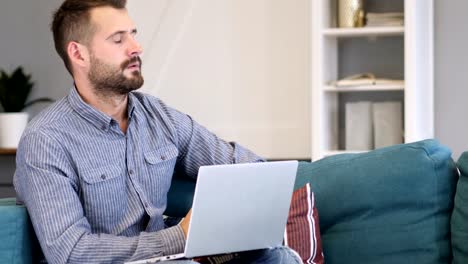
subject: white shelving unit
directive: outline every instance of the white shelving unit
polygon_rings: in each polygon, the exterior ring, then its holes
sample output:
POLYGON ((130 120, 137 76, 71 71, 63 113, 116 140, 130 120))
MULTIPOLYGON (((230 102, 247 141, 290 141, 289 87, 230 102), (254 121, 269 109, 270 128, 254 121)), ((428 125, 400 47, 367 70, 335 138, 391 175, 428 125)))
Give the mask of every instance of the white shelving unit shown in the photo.
POLYGON ((362 95, 368 98, 376 97, 384 101, 387 96, 400 98, 403 104, 404 143, 411 142, 434 137, 433 76, 433 0, 366 0, 365 11, 378 12, 404 12, 404 27, 396 27, 337 28, 337 0, 313 0, 311 5, 312 43, 311 61, 312 117, 312 161, 334 154, 353 152, 361 152, 357 150, 344 150, 344 103, 346 96, 356 98, 362 95), (350 74, 365 72, 373 72, 373 63, 380 78, 387 78, 397 75, 404 79, 404 85, 386 85, 339 88, 330 86, 330 82, 344 77, 350 74), (355 64, 357 72, 351 72, 355 64), (392 76, 381 76, 387 73, 392 76))

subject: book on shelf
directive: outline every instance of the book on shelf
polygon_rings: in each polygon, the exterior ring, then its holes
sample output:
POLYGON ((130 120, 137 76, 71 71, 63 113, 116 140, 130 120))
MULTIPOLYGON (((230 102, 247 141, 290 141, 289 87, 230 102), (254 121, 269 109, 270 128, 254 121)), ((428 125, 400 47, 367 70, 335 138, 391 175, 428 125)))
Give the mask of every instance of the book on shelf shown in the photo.
POLYGON ((366 101, 362 101, 358 102, 349 102, 345 104, 345 150, 356 150, 365 151, 373 149, 373 135, 372 112, 372 102, 366 101))
POLYGON ((373 117, 374 137, 374 148, 380 148, 403 143, 404 132, 403 131, 403 109, 402 102, 398 101, 387 101, 385 102, 374 102, 372 108, 373 117))
POLYGON ((369 27, 377 27, 382 26, 380 27, 391 26, 403 26, 404 24, 404 13, 400 12, 388 12, 386 13, 367 13, 366 18, 366 26, 369 27))
POLYGON ((362 73, 360 74, 352 75, 342 79, 330 82, 329 84, 335 87, 348 87, 371 86, 384 86, 382 85, 388 86, 392 85, 393 86, 404 86, 404 80, 391 79, 383 78, 376 78, 374 74, 370 73, 362 73))
POLYGON ((366 16, 368 19, 371 18, 373 19, 378 18, 398 18, 403 19, 404 17, 404 13, 402 12, 379 12, 381 13, 375 12, 368 12, 366 16))

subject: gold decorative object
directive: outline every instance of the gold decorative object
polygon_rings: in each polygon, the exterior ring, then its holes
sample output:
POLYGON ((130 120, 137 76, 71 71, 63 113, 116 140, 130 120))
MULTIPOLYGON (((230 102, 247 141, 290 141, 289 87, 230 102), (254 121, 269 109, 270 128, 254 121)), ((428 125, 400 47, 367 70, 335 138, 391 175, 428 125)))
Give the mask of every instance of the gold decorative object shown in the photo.
POLYGON ((360 27, 364 26, 364 19, 363 0, 338 0, 338 26, 347 28, 352 27, 360 27))

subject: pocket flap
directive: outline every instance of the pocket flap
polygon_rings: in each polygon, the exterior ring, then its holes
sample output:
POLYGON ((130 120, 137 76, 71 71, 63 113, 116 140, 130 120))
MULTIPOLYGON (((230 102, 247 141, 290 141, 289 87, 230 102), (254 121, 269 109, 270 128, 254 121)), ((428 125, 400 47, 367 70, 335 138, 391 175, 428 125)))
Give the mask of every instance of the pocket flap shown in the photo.
POLYGON ((156 150, 147 152, 143 155, 145 155, 145 159, 148 163, 153 164, 154 164, 165 161, 170 160, 177 157, 178 155, 178 150, 175 145, 167 145, 156 150))
POLYGON ((94 168, 83 171, 82 175, 81 176, 84 181, 89 184, 93 184, 106 181, 117 177, 121 174, 122 170, 117 165, 113 165, 111 166, 107 166, 98 168, 94 168))

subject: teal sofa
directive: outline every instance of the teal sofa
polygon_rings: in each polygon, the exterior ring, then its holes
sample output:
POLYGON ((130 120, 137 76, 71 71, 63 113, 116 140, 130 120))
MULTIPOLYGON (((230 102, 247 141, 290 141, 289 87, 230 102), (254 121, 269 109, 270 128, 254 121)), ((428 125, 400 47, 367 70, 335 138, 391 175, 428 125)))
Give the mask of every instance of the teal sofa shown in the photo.
MULTIPOLYGON (((451 151, 434 140, 427 140, 409 144, 397 145, 359 154, 345 154, 333 156, 314 162, 300 162, 296 180, 296 189, 309 182, 314 192, 320 219, 320 229, 326 263, 438 263, 468 263, 468 153, 462 155, 457 164, 451 159, 451 151)), ((0 201, 0 263, 26 263, 40 261, 40 252, 28 219, 25 207, 14 205, 14 199, 0 201)), ((166 214, 174 216, 184 216, 191 204, 194 186, 194 182, 176 174, 168 197, 169 203, 166 214)))

